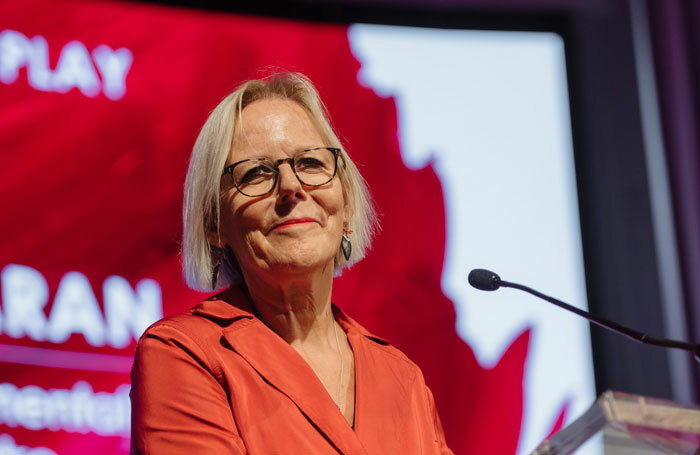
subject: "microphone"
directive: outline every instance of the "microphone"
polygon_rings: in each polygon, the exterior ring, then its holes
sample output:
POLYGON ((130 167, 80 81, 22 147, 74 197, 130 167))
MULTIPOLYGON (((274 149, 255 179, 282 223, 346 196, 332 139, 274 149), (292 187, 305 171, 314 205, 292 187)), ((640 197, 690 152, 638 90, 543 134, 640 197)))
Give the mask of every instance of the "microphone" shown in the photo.
POLYGON ((501 279, 497 274, 485 269, 473 269, 468 276, 468 280, 471 286, 482 291, 496 291, 501 285, 501 279))
POLYGON ((502 280, 496 273, 485 269, 474 269, 469 273, 468 280, 471 286, 477 289, 485 291, 494 291, 502 287, 507 287, 517 289, 526 292, 585 318, 590 322, 600 326, 638 342, 646 344, 671 348, 683 349, 693 353, 695 360, 700 362, 700 344, 695 345, 691 343, 667 339, 652 337, 636 330, 631 329, 604 318, 595 316, 583 310, 523 285, 502 280))

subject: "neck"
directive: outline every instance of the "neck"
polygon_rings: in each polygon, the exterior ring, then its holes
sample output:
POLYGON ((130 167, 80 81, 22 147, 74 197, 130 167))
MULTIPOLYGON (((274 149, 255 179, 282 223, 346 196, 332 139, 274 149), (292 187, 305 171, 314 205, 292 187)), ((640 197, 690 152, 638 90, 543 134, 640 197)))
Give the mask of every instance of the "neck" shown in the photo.
POLYGON ((246 284, 257 315, 265 324, 291 345, 296 348, 308 344, 325 347, 332 342, 334 318, 332 313, 331 300, 333 273, 333 266, 332 262, 318 270, 300 275, 275 274, 270 276, 246 276, 246 284))

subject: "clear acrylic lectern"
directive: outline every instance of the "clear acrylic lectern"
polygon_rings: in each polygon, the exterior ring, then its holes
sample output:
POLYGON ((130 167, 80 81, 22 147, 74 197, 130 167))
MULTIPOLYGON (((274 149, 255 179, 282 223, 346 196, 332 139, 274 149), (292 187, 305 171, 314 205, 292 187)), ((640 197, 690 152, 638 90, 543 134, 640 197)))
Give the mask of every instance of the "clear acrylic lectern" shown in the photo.
POLYGON ((602 394, 590 409, 578 419, 541 444, 531 455, 554 455, 575 454, 577 449, 588 440, 602 434, 605 455, 649 455, 653 454, 690 455, 700 455, 700 407, 676 403, 664 400, 639 396, 625 393, 608 391, 602 394))

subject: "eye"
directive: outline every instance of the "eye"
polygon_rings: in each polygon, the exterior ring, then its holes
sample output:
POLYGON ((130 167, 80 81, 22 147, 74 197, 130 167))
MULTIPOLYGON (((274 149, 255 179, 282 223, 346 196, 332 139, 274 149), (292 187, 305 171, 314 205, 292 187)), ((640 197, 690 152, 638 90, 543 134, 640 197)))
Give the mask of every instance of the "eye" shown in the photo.
POLYGON ((306 156, 298 158, 295 162, 295 166, 298 171, 305 171, 322 170, 326 167, 324 162, 321 160, 311 156, 306 156))
POLYGON ((261 163, 250 168, 245 171, 242 176, 238 179, 238 183, 243 185, 248 184, 255 184, 274 177, 275 171, 268 164, 261 163))

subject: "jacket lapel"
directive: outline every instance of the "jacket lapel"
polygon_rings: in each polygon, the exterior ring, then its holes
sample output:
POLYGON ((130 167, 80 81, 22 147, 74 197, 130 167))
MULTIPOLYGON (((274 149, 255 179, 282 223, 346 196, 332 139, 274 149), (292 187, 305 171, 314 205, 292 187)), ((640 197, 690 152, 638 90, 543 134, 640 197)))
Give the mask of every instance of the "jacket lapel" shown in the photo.
POLYGON ((306 362, 292 347, 254 316, 247 298, 239 291, 232 291, 213 297, 220 300, 214 306, 211 301, 206 307, 199 306, 194 308, 193 313, 221 319, 235 319, 222 330, 223 336, 235 351, 240 355, 268 382, 288 397, 306 416, 343 454, 366 455, 366 451, 314 372, 306 362))
POLYGON ((354 353, 355 363, 355 432, 369 453, 387 453, 386 448, 391 447, 392 443, 386 444, 387 438, 397 437, 397 431, 407 419, 406 410, 410 405, 411 399, 407 384, 411 384, 416 373, 408 361, 404 361, 397 356, 394 361, 387 360, 397 354, 388 354, 380 345, 390 345, 387 341, 370 333, 363 327, 338 309, 334 308, 337 320, 346 331, 354 353), (390 378, 397 378, 393 382, 390 378))

